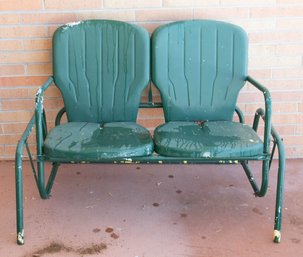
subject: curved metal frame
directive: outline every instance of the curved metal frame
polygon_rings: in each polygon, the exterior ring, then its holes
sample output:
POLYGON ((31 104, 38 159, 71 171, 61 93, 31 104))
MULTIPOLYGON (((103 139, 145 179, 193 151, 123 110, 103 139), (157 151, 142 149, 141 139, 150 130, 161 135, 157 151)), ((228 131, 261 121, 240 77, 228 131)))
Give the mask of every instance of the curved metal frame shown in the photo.
MULTIPOLYGON (((267 190, 268 184, 269 171, 274 153, 277 147, 279 160, 278 175, 276 198, 274 233, 274 242, 280 242, 281 236, 282 208, 284 184, 285 162, 285 155, 283 142, 276 131, 271 125, 271 100, 269 92, 265 87, 250 77, 247 77, 247 81, 263 92, 265 101, 265 110, 259 108, 256 112, 252 128, 257 131, 259 123, 260 117, 264 120, 264 147, 262 156, 256 156, 249 158, 239 158, 227 159, 195 158, 167 157, 156 155, 146 157, 111 159, 105 159, 100 161, 100 163, 133 163, 184 164, 199 164, 203 163, 214 164, 241 164, 243 167, 256 196, 261 197, 265 195, 267 190), (262 175, 261 188, 256 182, 248 164, 248 160, 257 160, 262 161, 262 175), (272 136, 274 144, 270 153, 270 140, 272 136)), ((24 241, 23 204, 22 171, 22 154, 25 147, 28 153, 35 180, 42 200, 49 198, 51 191, 60 163, 69 162, 65 160, 47 160, 43 154, 43 143, 47 133, 46 119, 43 104, 43 95, 45 91, 53 82, 53 78, 51 76, 42 87, 37 91, 35 102, 35 112, 24 132, 17 146, 15 163, 16 181, 16 203, 17 225, 17 243, 23 245, 24 241), (27 140, 31 132, 34 127, 36 127, 37 155, 37 170, 36 168, 28 145, 27 140), (45 186, 45 175, 44 162, 49 161, 53 162, 50 175, 45 186)), ((160 103, 153 103, 150 101, 139 106, 142 108, 158 108, 162 106, 160 103)), ((65 112, 63 107, 56 116, 55 125, 59 125, 62 117, 65 112)), ((244 116, 240 109, 236 107, 235 111, 239 118, 239 122, 244 123, 244 116)))

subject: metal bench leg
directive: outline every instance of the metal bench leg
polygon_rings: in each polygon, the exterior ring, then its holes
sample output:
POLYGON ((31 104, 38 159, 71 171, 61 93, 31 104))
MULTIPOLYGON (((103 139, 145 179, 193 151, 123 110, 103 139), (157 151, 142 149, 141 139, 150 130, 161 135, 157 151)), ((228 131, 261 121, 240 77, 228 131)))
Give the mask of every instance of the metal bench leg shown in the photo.
POLYGON ((277 183, 276 200, 275 214, 274 235, 274 242, 279 243, 281 239, 281 234, 282 212, 283 195, 284 189, 285 164, 285 152, 284 145, 281 139, 273 127, 272 130, 272 135, 277 145, 278 151, 279 164, 278 169, 277 183))
MULTIPOLYGON (((281 239, 281 234, 282 212, 283 197, 284 187, 285 165, 285 154, 284 145, 281 139, 274 128, 272 126, 271 133, 274 140, 274 145, 278 146, 277 147, 278 153, 278 161, 279 161, 277 181, 276 200, 275 212, 274 235, 273 241, 276 243, 279 243, 281 239)), ((262 183, 260 189, 256 182, 248 164, 249 163, 243 162, 241 163, 252 187, 256 196, 261 197, 265 195, 267 190, 268 180, 268 176, 269 168, 272 160, 264 160, 262 168, 262 183)), ((275 154, 272 152, 271 157, 275 154)), ((275 146, 273 150, 276 148, 275 146)))
POLYGON ((17 244, 22 245, 24 244, 24 234, 23 215, 23 196, 22 177, 22 157, 20 154, 16 153, 15 171, 16 181, 16 207, 17 227, 17 244))

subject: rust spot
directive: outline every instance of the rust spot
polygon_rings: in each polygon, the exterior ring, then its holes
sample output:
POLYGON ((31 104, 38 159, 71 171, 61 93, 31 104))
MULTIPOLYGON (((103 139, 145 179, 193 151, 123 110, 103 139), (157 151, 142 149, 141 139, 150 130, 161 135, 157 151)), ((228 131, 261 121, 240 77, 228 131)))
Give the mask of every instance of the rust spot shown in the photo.
POLYGON ((153 203, 154 208, 155 207, 159 207, 161 205, 158 203, 153 203))
POLYGON ((62 243, 52 242, 51 244, 47 246, 42 249, 39 250, 32 255, 33 256, 40 256, 46 254, 53 254, 58 253, 62 251, 71 252, 73 248, 67 247, 63 244, 62 243))
POLYGON ((66 252, 70 252, 83 255, 91 255, 101 253, 102 251, 103 250, 107 248, 106 244, 102 243, 98 244, 94 244, 89 247, 75 249, 71 247, 68 247, 61 243, 53 242, 51 244, 37 251, 30 255, 30 256, 37 257, 43 256, 45 254, 52 256, 56 255, 57 257, 57 254, 63 251, 66 252))
POLYGON ((109 227, 107 228, 106 228, 105 232, 110 233, 111 233, 115 230, 113 228, 109 227))
POLYGON ((118 239, 119 237, 120 236, 115 233, 112 233, 111 236, 113 239, 118 239))
POLYGON ((138 166, 138 167, 135 168, 138 170, 140 170, 142 168, 138 166))
POLYGON ((76 252, 83 255, 92 255, 97 254, 103 252, 101 251, 107 248, 107 246, 103 243, 99 243, 101 244, 93 244, 93 245, 89 247, 83 248, 78 249, 76 252))
POLYGON ((259 215, 263 215, 263 212, 262 212, 257 208, 256 207, 252 209, 253 212, 259 215))
POLYGON ((174 178, 174 175, 168 175, 169 178, 174 178))
POLYGON ((181 194, 182 192, 182 190, 176 190, 177 195, 178 194, 181 194))
POLYGON ((187 214, 186 213, 181 213, 180 215, 182 218, 186 218, 187 216, 187 214))
POLYGON ((101 231, 102 230, 98 228, 94 228, 93 231, 95 233, 97 233, 101 231))
POLYGON ((293 239, 290 239, 292 243, 298 244, 302 241, 301 240, 296 238, 291 238, 293 239))

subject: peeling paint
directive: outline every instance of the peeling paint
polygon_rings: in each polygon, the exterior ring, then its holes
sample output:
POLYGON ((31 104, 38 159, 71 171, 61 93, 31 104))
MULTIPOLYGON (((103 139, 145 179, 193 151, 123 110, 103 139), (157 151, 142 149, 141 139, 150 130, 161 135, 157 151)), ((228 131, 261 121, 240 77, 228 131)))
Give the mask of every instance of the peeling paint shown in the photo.
POLYGON ((64 25, 72 27, 78 25, 82 23, 82 21, 78 21, 76 22, 71 22, 64 25))
POLYGON ((63 26, 62 27, 62 32, 66 31, 68 29, 78 25, 82 23, 84 21, 77 21, 75 22, 71 22, 67 23, 63 26))
POLYGON ((22 231, 17 234, 17 239, 18 243, 22 244, 23 246, 24 242, 24 228, 22 231))
POLYGON ((212 157, 211 156, 210 152, 205 152, 204 154, 203 152, 203 157, 208 158, 212 157))
POLYGON ((279 242, 281 241, 281 232, 278 230, 274 230, 274 241, 279 242))
POLYGON ((40 102, 42 106, 42 110, 43 108, 43 103, 44 99, 42 93, 42 88, 39 88, 36 93, 36 101, 35 105, 37 106, 40 102))

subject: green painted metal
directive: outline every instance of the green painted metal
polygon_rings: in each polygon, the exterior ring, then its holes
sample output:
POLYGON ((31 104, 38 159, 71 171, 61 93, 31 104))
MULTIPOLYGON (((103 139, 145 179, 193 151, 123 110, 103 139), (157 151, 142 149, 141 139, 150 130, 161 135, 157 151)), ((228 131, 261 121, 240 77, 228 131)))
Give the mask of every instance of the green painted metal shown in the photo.
POLYGON ((240 124, 241 123, 245 123, 245 118, 243 113, 239 107, 237 106, 236 105, 235 111, 238 116, 240 124))
POLYGON ((202 158, 234 158, 255 156, 259 156, 263 154, 263 143, 254 130, 247 125, 240 123, 228 121, 207 121, 200 123, 185 121, 178 122, 176 121, 170 121, 156 128, 154 135, 155 150, 158 154, 166 156, 176 156, 202 158))
POLYGON ((57 29, 53 38, 53 64, 54 80, 61 92, 64 100, 68 121, 73 122, 97 122, 95 123, 118 121, 136 121, 137 114, 141 96, 143 89, 148 85, 150 78, 150 41, 148 33, 146 30, 135 25, 117 21, 101 20, 90 20, 67 24, 57 29))
POLYGON ((18 143, 16 148, 15 159, 15 170, 16 192, 16 202, 17 232, 17 243, 20 244, 24 244, 24 232, 23 211, 23 195, 22 174, 22 156, 24 147, 27 140, 35 124, 35 120, 34 116, 33 116, 27 126, 21 138, 18 143))
POLYGON ((59 112, 57 114, 55 120, 55 126, 56 126, 60 125, 61 121, 61 120, 63 116, 66 112, 65 107, 64 107, 62 108, 61 108, 59 112))
POLYGON ((44 154, 46 158, 53 159, 60 159, 63 161, 85 161, 96 162, 101 159, 127 157, 129 158, 137 156, 147 156, 153 154, 153 142, 149 131, 141 126, 133 122, 115 122, 100 124, 96 123, 78 122, 69 122, 65 124, 57 126, 50 131, 44 143, 44 154))
POLYGON ((152 79, 155 85, 159 88, 163 102, 165 118, 166 121, 218 120, 232 120, 239 91, 244 86, 247 73, 247 36, 244 30, 237 26, 219 21, 199 20, 174 22, 160 27, 152 34, 152 79))
POLYGON ((22 172, 22 154, 25 147, 28 151, 34 176, 41 198, 45 199, 49 197, 60 163, 99 163, 150 164, 242 164, 256 196, 264 196, 267 192, 270 163, 276 147, 278 151, 279 161, 275 212, 274 241, 280 243, 285 165, 285 155, 283 142, 275 129, 271 125, 271 99, 268 90, 254 79, 246 75, 247 55, 247 36, 239 27, 225 23, 213 21, 190 21, 173 23, 157 29, 152 39, 153 78, 159 88, 162 97, 166 123, 156 129, 155 140, 156 148, 159 138, 178 138, 173 133, 179 133, 196 143, 197 149, 193 147, 183 146, 187 151, 186 155, 178 156, 164 156, 164 154, 177 155, 179 148, 169 150, 163 147, 161 155, 153 152, 153 145, 147 130, 134 123, 139 106, 143 108, 160 108, 162 104, 152 102, 152 96, 149 92, 149 102, 139 104, 140 94, 149 81, 149 40, 146 32, 134 25, 111 21, 84 21, 63 26, 56 31, 54 38, 54 79, 50 77, 37 93, 36 97, 35 114, 30 121, 17 146, 15 163, 16 187, 17 243, 24 244, 24 238, 22 172), (252 128, 245 126, 243 113, 235 104, 238 93, 246 80, 263 93, 265 102, 265 110, 257 109, 252 128), (43 93, 55 81, 63 95, 65 106, 58 114, 55 121, 56 127, 48 134, 45 112, 43 106, 43 93), (256 181, 249 165, 250 160, 262 161, 262 172, 261 187, 256 181), (37 152, 35 165, 29 149, 27 140, 35 126, 36 130, 37 152), (209 149, 223 149, 220 153, 204 155, 198 152, 198 142, 207 134, 206 144, 209 149), (245 143, 236 149, 235 139, 241 137, 240 143, 250 141, 252 134, 256 141, 252 149, 245 143), (256 135, 261 117, 264 122, 263 143, 256 135), (49 178, 45 180, 44 161, 52 162, 52 168, 49 178), (60 125, 61 118, 66 111, 69 123, 60 125), (231 121, 234 110, 238 116, 240 124, 231 121), (272 137, 274 142, 273 149, 270 153, 270 141, 272 137), (168 126, 178 124, 175 129, 168 126), (68 133, 75 134, 68 139, 68 133), (111 141, 115 136, 117 143, 111 141), (214 136, 211 140, 209 135, 214 136))
POLYGON ((274 227, 275 231, 274 236, 274 242, 279 243, 281 239, 281 227, 282 221, 283 199, 284 188, 285 168, 285 152, 284 145, 282 141, 282 140, 277 132, 274 127, 272 127, 271 132, 272 135, 277 145, 278 151, 278 158, 279 162, 278 171, 277 186, 276 197, 275 218, 275 223, 274 227))

